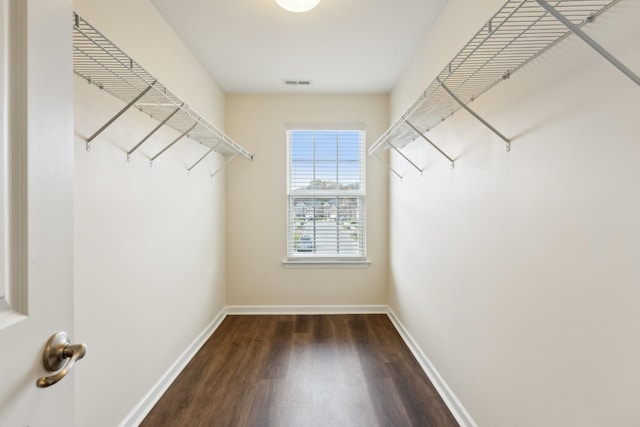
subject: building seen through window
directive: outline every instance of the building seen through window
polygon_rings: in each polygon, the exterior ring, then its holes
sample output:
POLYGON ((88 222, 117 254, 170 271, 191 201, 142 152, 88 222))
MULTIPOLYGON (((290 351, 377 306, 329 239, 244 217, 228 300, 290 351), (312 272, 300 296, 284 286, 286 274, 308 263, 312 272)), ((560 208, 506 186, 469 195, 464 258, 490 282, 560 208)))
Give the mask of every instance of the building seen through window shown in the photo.
POLYGON ((288 162, 288 257, 365 257, 365 239, 364 130, 289 130, 287 134, 288 162))

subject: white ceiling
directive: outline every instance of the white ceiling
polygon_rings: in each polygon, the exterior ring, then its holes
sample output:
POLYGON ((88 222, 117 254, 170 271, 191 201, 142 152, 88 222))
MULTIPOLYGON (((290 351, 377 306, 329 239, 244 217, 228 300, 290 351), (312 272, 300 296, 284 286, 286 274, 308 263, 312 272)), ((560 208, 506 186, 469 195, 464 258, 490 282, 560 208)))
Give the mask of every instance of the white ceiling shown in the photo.
POLYGON ((209 71, 225 93, 270 93, 291 92, 314 93, 385 93, 392 89, 447 1, 443 0, 322 0, 318 7, 310 12, 300 14, 284 11, 272 0, 151 0, 158 10, 209 71), (285 79, 312 80, 311 87, 288 87, 281 82, 285 79))

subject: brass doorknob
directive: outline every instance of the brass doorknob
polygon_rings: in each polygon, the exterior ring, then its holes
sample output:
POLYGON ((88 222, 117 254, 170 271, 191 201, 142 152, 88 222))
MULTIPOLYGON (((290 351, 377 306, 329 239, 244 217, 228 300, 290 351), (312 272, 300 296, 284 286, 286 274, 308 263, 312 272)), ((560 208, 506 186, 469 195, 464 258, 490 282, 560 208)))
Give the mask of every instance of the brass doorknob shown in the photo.
POLYGON ((43 365, 48 372, 52 372, 59 371, 52 375, 39 378, 36 383, 37 387, 42 388, 49 387, 64 378, 77 361, 85 356, 87 349, 85 343, 75 344, 70 344, 69 335, 65 332, 59 332, 50 337, 45 347, 43 355, 43 365))

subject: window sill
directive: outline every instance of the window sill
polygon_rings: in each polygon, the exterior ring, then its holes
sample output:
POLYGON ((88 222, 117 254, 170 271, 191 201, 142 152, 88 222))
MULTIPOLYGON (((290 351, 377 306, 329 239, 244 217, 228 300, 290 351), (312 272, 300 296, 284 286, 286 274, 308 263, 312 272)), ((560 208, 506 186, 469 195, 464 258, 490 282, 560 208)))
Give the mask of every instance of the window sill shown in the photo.
POLYGON ((283 268, 368 268, 372 262, 368 259, 347 259, 325 258, 326 259, 318 258, 311 258, 306 257, 302 258, 287 258, 282 261, 283 268))

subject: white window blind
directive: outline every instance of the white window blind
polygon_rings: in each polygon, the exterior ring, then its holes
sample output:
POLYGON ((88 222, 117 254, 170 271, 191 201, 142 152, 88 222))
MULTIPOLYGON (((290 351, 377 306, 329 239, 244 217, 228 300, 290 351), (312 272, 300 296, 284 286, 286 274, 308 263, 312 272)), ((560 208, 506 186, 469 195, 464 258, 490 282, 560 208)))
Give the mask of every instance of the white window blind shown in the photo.
POLYGON ((288 130, 287 136, 288 180, 288 258, 350 258, 359 259, 366 257, 365 232, 365 135, 364 130, 288 130))

